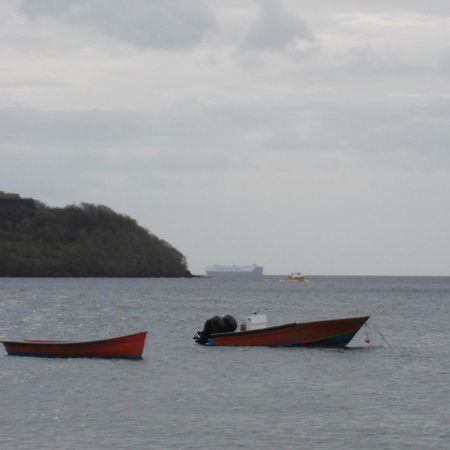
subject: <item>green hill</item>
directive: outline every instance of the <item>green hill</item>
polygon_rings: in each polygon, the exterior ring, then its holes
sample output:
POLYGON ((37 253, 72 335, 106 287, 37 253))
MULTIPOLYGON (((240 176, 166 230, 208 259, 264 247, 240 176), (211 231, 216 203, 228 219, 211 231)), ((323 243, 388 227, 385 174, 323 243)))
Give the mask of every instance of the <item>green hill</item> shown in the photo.
POLYGON ((192 276, 187 268, 185 257, 175 248, 138 225, 134 219, 117 213, 105 206, 88 204, 72 205, 61 208, 51 208, 38 201, 0 193, 0 224, 0 276, 47 277, 187 277, 192 276))

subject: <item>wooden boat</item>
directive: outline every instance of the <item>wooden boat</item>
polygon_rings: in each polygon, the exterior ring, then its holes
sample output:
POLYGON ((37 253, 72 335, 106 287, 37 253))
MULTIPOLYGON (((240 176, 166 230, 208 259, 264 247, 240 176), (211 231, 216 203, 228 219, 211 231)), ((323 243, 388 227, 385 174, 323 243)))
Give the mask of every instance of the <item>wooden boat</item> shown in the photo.
POLYGON ((60 358, 73 357, 106 358, 137 359, 142 359, 142 355, 147 333, 146 331, 129 335, 94 341, 78 342, 50 340, 40 340, 26 339, 18 341, 0 341, 4 344, 6 351, 9 355, 44 357, 56 357, 60 358))
POLYGON ((368 316, 338 319, 301 323, 292 323, 278 326, 233 332, 212 334, 207 340, 206 345, 213 346, 262 346, 285 347, 312 346, 335 347, 345 347, 369 318, 368 316))
POLYGON ((305 280, 304 276, 299 272, 294 272, 288 277, 288 281, 299 282, 304 282, 305 280))

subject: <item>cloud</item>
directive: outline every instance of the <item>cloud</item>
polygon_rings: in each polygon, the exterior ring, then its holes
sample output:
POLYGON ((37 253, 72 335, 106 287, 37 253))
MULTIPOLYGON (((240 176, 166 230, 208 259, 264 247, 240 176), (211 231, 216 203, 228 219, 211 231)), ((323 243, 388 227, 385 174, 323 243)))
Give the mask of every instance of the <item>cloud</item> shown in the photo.
POLYGON ((282 114, 283 119, 271 125, 271 134, 263 145, 266 150, 281 153, 285 159, 287 153, 302 154, 310 158, 315 156, 318 163, 325 158, 335 162, 340 160, 343 166, 351 162, 364 167, 396 167, 406 171, 450 170, 450 153, 447 146, 450 141, 450 130, 445 124, 449 121, 450 107, 450 99, 429 97, 427 101, 406 105, 403 98, 399 104, 390 105, 384 104, 343 106, 327 104, 311 106, 308 110, 292 110, 290 115, 282 114))
POLYGON ((279 1, 264 0, 260 2, 260 14, 259 18, 251 27, 244 37, 242 48, 246 50, 255 50, 253 51, 266 50, 273 51, 286 50, 292 46, 298 46, 301 44, 311 44, 314 40, 314 35, 305 22, 298 18, 288 14, 283 10, 279 1))
POLYGON ((379 104, 346 105, 329 103, 286 106, 269 104, 263 105, 242 104, 214 105, 201 104, 191 100, 177 103, 170 108, 154 112, 118 111, 46 111, 24 108, 0 108, 0 144, 3 149, 3 162, 13 161, 19 154, 30 161, 43 159, 64 167, 72 166, 81 171, 96 167, 103 171, 135 173, 139 178, 150 172, 170 174, 216 173, 258 167, 259 162, 277 153, 284 154, 279 167, 289 163, 291 156, 302 155, 320 162, 323 154, 334 154, 338 159, 343 157, 367 166, 403 160, 405 168, 423 169, 438 168, 450 168, 448 145, 450 141, 450 129, 446 126, 450 113, 450 98, 443 96, 432 96, 409 104, 405 94, 391 97, 391 103, 379 104))
POLYGON ((98 170, 113 173, 125 172, 143 177, 151 173, 160 172, 166 174, 227 171, 234 164, 228 150, 236 145, 240 139, 237 129, 228 128, 226 134, 217 141, 223 127, 220 118, 209 115, 208 108, 191 101, 176 104, 171 108, 157 112, 113 111, 44 111, 27 108, 0 108, 0 143, 4 164, 20 161, 26 165, 35 169, 44 161, 50 161, 53 166, 76 171, 85 171, 98 170))
POLYGON ((203 0, 159 0, 155 1, 135 0, 131 3, 125 0, 21 0, 20 4, 22 12, 31 19, 56 19, 74 26, 78 26, 119 40, 139 48, 178 49, 189 49, 200 43, 207 33, 217 27, 215 18, 203 0))
POLYGON ((438 63, 438 68, 444 75, 449 76, 450 74, 450 47, 446 47, 448 48, 445 48, 441 57, 438 63))
POLYGON ((450 3, 446 0, 435 0, 428 2, 421 0, 398 0, 394 1, 390 0, 366 1, 356 0, 340 0, 339 2, 333 1, 300 2, 297 0, 285 0, 285 3, 293 6, 301 4, 301 9, 308 13, 312 11, 316 14, 326 14, 330 12, 361 11, 365 11, 377 13, 380 12, 411 12, 425 14, 432 14, 441 15, 450 13, 450 3))

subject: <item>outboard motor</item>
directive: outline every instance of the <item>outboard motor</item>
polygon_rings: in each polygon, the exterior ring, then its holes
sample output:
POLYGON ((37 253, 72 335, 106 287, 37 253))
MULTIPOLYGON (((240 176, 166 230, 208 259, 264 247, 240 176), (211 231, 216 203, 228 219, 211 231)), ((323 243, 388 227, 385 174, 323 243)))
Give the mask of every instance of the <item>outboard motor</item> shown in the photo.
POLYGON ((223 319, 225 330, 224 332, 234 332, 237 328, 237 322, 233 316, 229 315, 225 315, 222 319, 223 319))
POLYGON ((237 327, 237 323, 234 317, 230 315, 226 315, 222 317, 214 316, 205 322, 204 327, 202 331, 198 331, 196 336, 194 336, 194 340, 199 344, 206 345, 210 336, 213 334, 221 333, 234 332, 237 327))

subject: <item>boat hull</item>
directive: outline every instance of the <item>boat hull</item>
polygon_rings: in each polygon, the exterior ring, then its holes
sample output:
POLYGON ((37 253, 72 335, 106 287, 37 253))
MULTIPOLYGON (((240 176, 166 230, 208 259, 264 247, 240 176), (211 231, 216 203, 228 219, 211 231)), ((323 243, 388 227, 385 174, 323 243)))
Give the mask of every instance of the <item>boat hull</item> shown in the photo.
POLYGON ((78 342, 39 340, 2 341, 6 350, 9 355, 22 356, 45 357, 70 358, 82 357, 85 358, 109 358, 132 359, 142 359, 142 355, 145 343, 147 332, 142 332, 134 334, 96 341, 78 342))
POLYGON ((213 334, 208 340, 207 345, 214 346, 262 346, 285 347, 317 346, 328 347, 345 347, 364 324, 368 320, 369 316, 358 317, 303 323, 294 323, 262 329, 229 333, 213 334))

